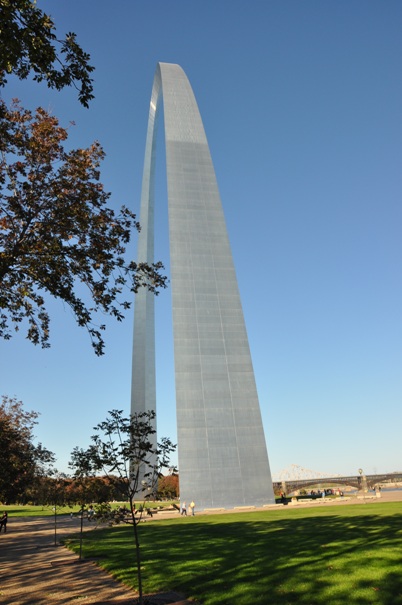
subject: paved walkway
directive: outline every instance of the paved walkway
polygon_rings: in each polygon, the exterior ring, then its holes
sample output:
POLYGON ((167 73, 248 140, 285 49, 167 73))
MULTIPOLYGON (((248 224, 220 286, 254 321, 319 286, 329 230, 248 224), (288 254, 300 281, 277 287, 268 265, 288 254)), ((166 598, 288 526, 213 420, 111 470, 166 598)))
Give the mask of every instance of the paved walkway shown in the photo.
MULTIPOLYGON (((93 562, 87 560, 79 561, 79 557, 58 543, 62 538, 79 530, 80 519, 61 516, 57 525, 56 546, 53 517, 11 518, 8 524, 8 532, 0 534, 0 603, 7 605, 61 605, 75 603, 85 605, 134 605, 138 603, 137 594, 128 587, 117 581, 93 562)), ((189 601, 183 600, 184 596, 171 592, 152 595, 152 605, 161 604, 190 605, 189 601)))

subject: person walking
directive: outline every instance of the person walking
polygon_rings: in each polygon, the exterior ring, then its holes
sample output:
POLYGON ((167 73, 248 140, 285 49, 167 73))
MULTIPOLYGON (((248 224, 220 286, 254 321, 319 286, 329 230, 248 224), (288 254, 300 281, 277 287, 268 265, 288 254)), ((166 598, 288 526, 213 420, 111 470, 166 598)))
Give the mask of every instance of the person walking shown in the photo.
POLYGON ((190 505, 189 506, 191 511, 191 515, 194 516, 195 514, 195 505, 194 501, 191 501, 190 505))
POLYGON ((6 533, 7 529, 8 515, 7 511, 6 513, 5 511, 0 519, 0 534, 1 532, 1 531, 4 527, 4 533, 6 533))
POLYGON ((181 515, 187 516, 187 511, 186 502, 183 502, 181 508, 181 515))

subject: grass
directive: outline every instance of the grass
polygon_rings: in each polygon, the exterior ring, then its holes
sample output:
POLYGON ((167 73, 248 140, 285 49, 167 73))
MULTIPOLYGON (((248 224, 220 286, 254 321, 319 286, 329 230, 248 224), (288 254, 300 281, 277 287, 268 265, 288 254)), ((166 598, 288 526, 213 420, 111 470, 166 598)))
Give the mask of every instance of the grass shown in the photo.
MULTIPOLYGON (((143 564, 144 592, 149 593, 174 589, 207 605, 352 605, 402 605, 402 505, 398 503, 373 503, 359 505, 329 506, 324 509, 315 508, 293 509, 289 507, 261 512, 190 517, 140 524, 140 535, 143 564)), ((132 527, 118 526, 113 528, 91 532, 84 537, 84 557, 99 557, 99 564, 125 583, 136 587, 132 527)), ((74 549, 74 539, 70 545, 74 549)))
MULTIPOLYGON (((45 506, 39 505, 0 505, 0 514, 7 510, 9 516, 20 517, 50 516, 54 514, 54 508, 50 505, 45 506)), ((80 509, 79 505, 69 506, 57 506, 57 514, 61 515, 65 514, 78 513, 80 509)), ((162 502, 146 502, 145 505, 148 508, 155 508, 159 507, 164 508, 172 506, 173 503, 178 504, 176 501, 164 501, 162 502)), ((116 508, 122 506, 129 506, 128 502, 112 502, 112 508, 116 508)), ((137 505, 142 505, 143 501, 137 503, 137 505)))
MULTIPOLYGON (((9 517, 24 517, 47 516, 54 516, 54 508, 50 506, 19 505, 0 505, 0 513, 3 513, 3 511, 7 511, 9 517)), ((79 507, 72 507, 67 506, 63 507, 57 507, 57 515, 68 514, 79 511, 79 507)))

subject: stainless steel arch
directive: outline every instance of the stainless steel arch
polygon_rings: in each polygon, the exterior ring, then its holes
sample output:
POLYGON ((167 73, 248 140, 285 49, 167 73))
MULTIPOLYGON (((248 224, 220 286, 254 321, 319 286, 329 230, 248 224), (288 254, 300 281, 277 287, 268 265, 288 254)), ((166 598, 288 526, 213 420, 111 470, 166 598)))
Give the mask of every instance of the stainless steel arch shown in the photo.
MULTIPOLYGON (((214 170, 201 118, 191 86, 183 70, 178 65, 159 63, 156 70, 151 98, 144 167, 140 217, 142 229, 139 236, 138 261, 152 262, 154 253, 154 183, 156 128, 160 97, 163 92, 167 174, 171 273, 180 485, 181 501, 194 501, 198 509, 260 505, 274 502, 272 482, 251 358, 235 272, 214 170)), ((132 385, 132 411, 155 409, 154 297, 143 289, 136 295, 135 305, 132 385)))

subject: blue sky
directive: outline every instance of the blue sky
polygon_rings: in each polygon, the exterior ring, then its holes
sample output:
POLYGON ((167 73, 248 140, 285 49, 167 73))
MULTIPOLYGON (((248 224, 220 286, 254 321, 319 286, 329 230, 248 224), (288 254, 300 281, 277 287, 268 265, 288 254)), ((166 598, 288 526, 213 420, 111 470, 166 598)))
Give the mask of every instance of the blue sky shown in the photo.
MULTIPOLYGON (((81 109, 73 91, 54 93, 41 85, 10 80, 3 97, 19 97, 26 107, 45 106, 65 125, 74 120, 69 140, 72 147, 87 146, 97 138, 107 153, 101 176, 115 208, 124 203, 138 213, 148 111, 154 71, 158 61, 180 63, 189 78, 198 101, 216 170, 243 303, 273 476, 293 464, 324 473, 390 472, 402 469, 400 430, 402 418, 401 323, 402 293, 401 271, 402 47, 402 3, 390 0, 306 1, 171 0, 139 1, 73 0, 62 2, 38 0, 38 5, 53 15, 60 35, 73 30, 95 65, 95 99, 88 110, 81 109)), ((133 312, 122 325, 108 322, 106 355, 96 358, 86 333, 77 327, 68 309, 51 300, 52 349, 43 350, 28 343, 21 332, 8 342, 0 342, 2 394, 15 396, 41 415, 35 434, 58 457, 57 467, 65 471, 73 447, 88 445, 93 426, 105 418, 109 409, 129 409, 133 312)), ((175 439, 174 372, 169 289, 157 298, 157 385, 159 434, 175 439)), ((156 257, 164 261, 168 272, 167 208, 163 145, 160 136, 157 181, 158 204, 156 257)), ((129 252, 135 258, 135 238, 129 252)))

